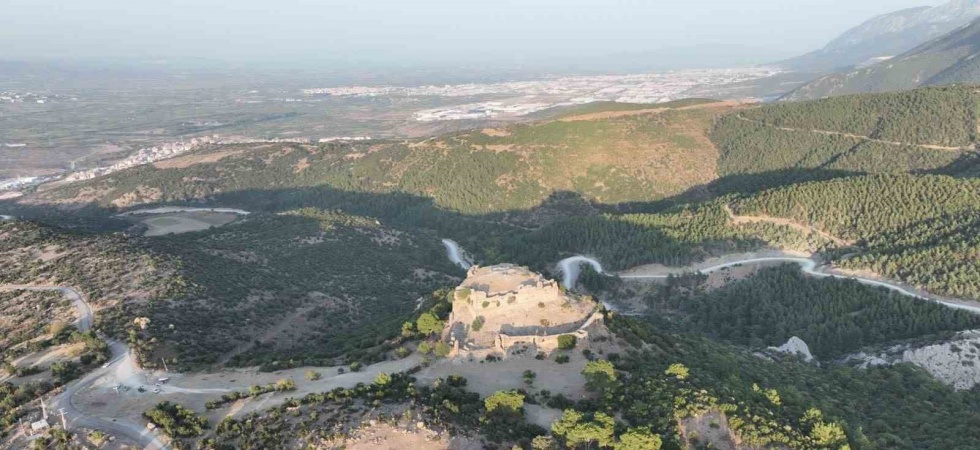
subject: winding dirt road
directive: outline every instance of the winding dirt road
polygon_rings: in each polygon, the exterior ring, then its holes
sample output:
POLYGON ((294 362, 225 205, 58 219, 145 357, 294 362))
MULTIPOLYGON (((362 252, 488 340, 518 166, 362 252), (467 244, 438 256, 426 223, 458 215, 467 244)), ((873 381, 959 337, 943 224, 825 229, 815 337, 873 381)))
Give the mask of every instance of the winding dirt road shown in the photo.
MULTIPOLYGON (((95 390, 111 390, 111 386, 119 386, 133 390, 141 387, 159 389, 158 396, 178 394, 205 396, 215 396, 235 390, 247 390, 251 385, 271 382, 279 375, 269 374, 250 376, 239 371, 229 371, 236 379, 222 387, 194 388, 180 386, 180 378, 159 386, 149 386, 147 381, 157 377, 139 367, 129 347, 124 343, 100 334, 99 337, 109 345, 112 355, 109 361, 101 367, 66 385, 64 391, 51 400, 52 411, 64 410, 69 429, 85 428, 102 431, 136 443, 143 450, 168 450, 168 446, 139 422, 120 417, 105 417, 82 410, 77 403, 79 392, 95 390)), ((325 376, 320 380, 302 383, 290 396, 300 396, 310 393, 328 391, 338 387, 351 388, 360 383, 370 383, 380 372, 391 373, 407 371, 421 363, 422 358, 417 354, 407 358, 369 365, 361 371, 325 376)), ((71 287, 26 285, 1 285, 0 290, 50 290, 59 291, 72 300, 78 314, 77 327, 84 332, 91 329, 94 315, 91 307, 80 293, 71 287)), ((241 413, 273 407, 285 401, 286 396, 265 397, 259 402, 248 403, 235 412, 241 413)), ((286 378, 300 379, 310 367, 286 370, 286 378)), ((157 401, 155 397, 145 397, 150 406, 157 401)))
MULTIPOLYGON (((157 450, 168 450, 167 446, 140 424, 125 420, 98 417, 85 414, 76 409, 72 399, 78 391, 89 386, 96 380, 117 370, 121 364, 129 362, 129 349, 124 343, 99 335, 110 347, 112 356, 109 362, 80 379, 67 384, 64 391, 52 400, 53 411, 63 410, 69 429, 81 427, 103 431, 113 435, 122 437, 137 443, 142 449, 157 450)), ((0 290, 58 291, 71 300, 77 312, 78 317, 74 323, 81 332, 91 330, 94 316, 92 308, 85 300, 81 293, 71 287, 39 285, 2 285, 0 290)))
POLYGON ((812 276, 823 278, 834 278, 854 280, 862 284, 886 288, 904 295, 924 300, 936 302, 953 308, 966 310, 973 313, 980 314, 980 306, 978 306, 955 300, 918 292, 897 282, 886 281, 860 277, 838 273, 834 273, 830 267, 810 258, 786 255, 782 256, 756 257, 740 259, 698 269, 688 268, 671 268, 655 273, 641 273, 643 269, 634 269, 616 275, 623 279, 664 279, 680 273, 689 272, 708 274, 731 267, 752 264, 777 263, 794 263, 799 265, 804 272, 812 276))
POLYGON ((806 129, 787 127, 782 127, 766 123, 761 121, 750 119, 739 114, 735 117, 740 120, 767 127, 777 129, 783 131, 811 133, 832 136, 837 136, 878 143, 893 146, 908 146, 931 150, 946 151, 966 151, 973 150, 973 147, 961 147, 945 146, 933 144, 922 144, 883 140, 849 133, 825 130, 813 129, 806 129))
POLYGON ((749 223, 771 223, 777 225, 787 226, 805 234, 815 234, 842 247, 852 246, 855 242, 842 239, 810 225, 800 223, 790 219, 759 215, 737 215, 732 209, 730 205, 726 204, 722 207, 733 225, 739 225, 749 223))

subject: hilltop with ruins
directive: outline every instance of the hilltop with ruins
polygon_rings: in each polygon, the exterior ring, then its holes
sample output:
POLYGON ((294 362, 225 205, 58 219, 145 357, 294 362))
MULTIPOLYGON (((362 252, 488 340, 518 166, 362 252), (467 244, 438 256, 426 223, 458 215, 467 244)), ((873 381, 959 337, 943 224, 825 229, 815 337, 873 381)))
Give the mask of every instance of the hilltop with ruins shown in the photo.
POLYGON ((547 279, 527 268, 508 264, 484 267, 475 266, 469 269, 467 277, 454 292, 453 310, 444 336, 453 346, 453 355, 502 352, 509 355, 515 346, 524 351, 547 352, 557 348, 558 336, 565 334, 575 335, 581 341, 588 337, 588 328, 601 319, 597 304, 593 300, 568 293, 556 281, 547 279))

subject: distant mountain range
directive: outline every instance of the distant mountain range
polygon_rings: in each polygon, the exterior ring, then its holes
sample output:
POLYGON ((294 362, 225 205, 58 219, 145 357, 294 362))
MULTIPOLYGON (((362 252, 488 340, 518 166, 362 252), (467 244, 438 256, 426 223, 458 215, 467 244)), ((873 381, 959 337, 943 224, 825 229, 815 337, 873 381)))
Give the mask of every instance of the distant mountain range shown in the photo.
POLYGON ((980 16, 980 0, 954 0, 946 4, 935 7, 919 7, 902 10, 874 17, 844 33, 830 42, 822 49, 778 63, 782 67, 795 71, 810 72, 826 72, 859 66, 875 62, 880 58, 890 57, 902 54, 928 41, 940 37, 968 24, 980 16))
POLYGON ((911 89, 922 86, 980 82, 980 59, 975 58, 980 50, 980 19, 948 34, 925 43, 903 54, 879 63, 863 68, 832 74, 813 81, 788 94, 784 99, 789 100, 807 100, 847 94, 896 91, 911 89))

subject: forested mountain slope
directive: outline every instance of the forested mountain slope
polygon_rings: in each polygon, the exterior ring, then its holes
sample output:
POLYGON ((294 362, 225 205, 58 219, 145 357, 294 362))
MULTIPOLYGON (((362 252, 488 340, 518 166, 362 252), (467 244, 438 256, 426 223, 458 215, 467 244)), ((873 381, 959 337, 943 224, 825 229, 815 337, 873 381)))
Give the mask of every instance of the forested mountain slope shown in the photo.
POLYGON ((797 100, 816 99, 831 96, 860 93, 899 91, 924 86, 957 83, 980 83, 980 67, 976 57, 980 49, 980 21, 974 21, 968 25, 919 46, 894 58, 867 67, 823 77, 801 87, 786 96, 784 100, 797 100))
POLYGON ((899 93, 845 96, 816 101, 773 104, 735 112, 720 119, 711 136, 721 150, 718 166, 723 188, 750 192, 758 188, 802 181, 868 173, 938 172, 954 174, 970 170, 977 146, 977 127, 980 114, 980 94, 971 87, 942 87, 921 89, 899 93))
POLYGON ((869 268, 887 277, 901 279, 936 293, 980 299, 980 179, 925 175, 877 175, 806 183, 768 191, 735 201, 735 209, 741 213, 790 218, 801 223, 809 224, 839 237, 858 241, 859 254, 838 260, 837 264, 847 268, 869 268))

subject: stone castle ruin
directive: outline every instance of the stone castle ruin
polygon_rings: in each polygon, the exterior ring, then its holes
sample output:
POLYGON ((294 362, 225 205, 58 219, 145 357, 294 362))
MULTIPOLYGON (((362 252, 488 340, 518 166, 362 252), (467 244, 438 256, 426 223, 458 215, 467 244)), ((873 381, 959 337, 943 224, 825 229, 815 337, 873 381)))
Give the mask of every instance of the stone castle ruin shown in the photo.
POLYGON ((474 266, 468 270, 467 277, 454 293, 453 308, 444 336, 453 347, 453 355, 502 353, 508 355, 516 348, 536 352, 548 352, 557 348, 558 335, 571 334, 582 340, 589 338, 587 329, 602 318, 594 301, 565 292, 557 282, 546 278, 526 268, 509 264, 501 264, 487 267, 474 266))

